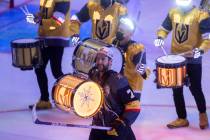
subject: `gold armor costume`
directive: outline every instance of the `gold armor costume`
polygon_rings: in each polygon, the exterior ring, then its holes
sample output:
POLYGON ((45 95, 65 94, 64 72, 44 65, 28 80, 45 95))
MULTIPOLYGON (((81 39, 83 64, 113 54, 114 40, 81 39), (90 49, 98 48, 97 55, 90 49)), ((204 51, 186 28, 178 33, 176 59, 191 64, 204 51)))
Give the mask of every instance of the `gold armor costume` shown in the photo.
POLYGON ((71 31, 71 35, 78 34, 79 34, 80 24, 83 22, 85 22, 91 19, 92 25, 92 38, 94 38, 102 40, 107 43, 111 44, 116 34, 119 20, 119 18, 127 13, 127 9, 120 4, 116 2, 114 2, 112 6, 107 8, 106 10, 103 9, 100 4, 96 2, 90 1, 85 6, 88 13, 88 19, 86 16, 85 19, 83 14, 84 12, 80 14, 77 14, 78 19, 76 20, 71 19, 71 25, 70 27, 71 31))
POLYGON ((137 43, 133 41, 129 41, 128 45, 127 47, 119 46, 124 52, 125 63, 124 64, 123 74, 128 80, 129 84, 134 92, 138 93, 142 93, 141 92, 143 88, 143 83, 144 79, 148 78, 148 77, 150 74, 150 69, 148 68, 146 68, 146 73, 145 77, 137 73, 136 68, 136 64, 140 62, 135 62, 134 61, 134 57, 138 56, 138 61, 143 54, 142 59, 140 63, 146 64, 146 54, 145 56, 142 52, 144 49, 144 45, 142 44, 137 43))
MULTIPOLYGON (((208 127, 208 119, 206 113, 206 102, 202 88, 202 58, 201 54, 207 51, 210 45, 209 37, 210 29, 210 22, 208 13, 202 10, 202 11, 192 6, 192 3, 189 3, 188 8, 187 5, 182 5, 182 3, 191 2, 191 0, 187 1, 183 1, 179 0, 180 3, 176 4, 181 7, 175 8, 170 10, 168 15, 162 24, 162 28, 158 30, 157 35, 160 40, 165 38, 171 30, 172 32, 172 43, 171 52, 175 54, 181 53, 185 53, 189 52, 193 55, 188 56, 184 55, 186 58, 186 73, 189 78, 189 89, 195 100, 199 114, 199 125, 202 130, 208 127), (199 50, 199 56, 195 57, 196 51, 194 50, 199 50)), ((190 122, 187 120, 187 114, 184 97, 184 91, 182 86, 178 88, 172 88, 173 92, 173 98, 178 118, 166 125, 168 128, 173 129, 173 128, 188 127, 190 122)))
MULTIPOLYGON (((39 28, 39 36, 48 39, 60 39, 64 41, 69 41, 69 24, 70 24, 69 19, 70 14, 69 13, 70 9, 67 11, 63 11, 64 7, 67 8, 64 6, 69 6, 70 0, 40 0, 40 12, 36 15, 42 19, 39 28)), ((66 44, 65 42, 64 44, 66 44)))
POLYGON ((173 31, 172 36, 172 43, 171 52, 175 54, 181 53, 193 50, 195 48, 199 48, 205 51, 210 47, 210 41, 205 36, 205 34, 200 33, 202 27, 200 24, 201 21, 209 17, 208 13, 207 13, 196 8, 194 8, 189 12, 184 15, 183 14, 178 8, 173 8, 175 9, 171 9, 168 15, 168 16, 163 23, 161 28, 157 31, 157 36, 163 38, 163 39, 167 37, 168 33, 172 30, 173 31))
MULTIPOLYGON (((69 23, 69 22, 70 0, 40 0, 40 7, 39 11, 35 17, 34 21, 39 24, 39 38, 40 38, 45 41, 44 42, 45 47, 42 48, 41 51, 43 63, 38 67, 35 68, 35 72, 39 89, 41 94, 40 99, 36 104, 36 109, 48 109, 52 108, 52 106, 49 100, 48 81, 48 79, 46 71, 46 67, 49 61, 51 70, 54 78, 57 79, 63 75, 62 68, 62 58, 64 51, 64 47, 70 46, 69 45, 69 27, 68 29, 69 23)), ((35 106, 33 105, 29 105, 29 108, 31 109, 35 106)))

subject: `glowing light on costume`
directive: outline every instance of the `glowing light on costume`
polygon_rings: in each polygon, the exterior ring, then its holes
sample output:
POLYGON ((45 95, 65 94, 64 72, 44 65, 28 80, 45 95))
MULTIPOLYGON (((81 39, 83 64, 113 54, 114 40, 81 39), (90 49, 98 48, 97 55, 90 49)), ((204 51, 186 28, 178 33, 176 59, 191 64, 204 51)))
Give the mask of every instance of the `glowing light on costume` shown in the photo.
POLYGON ((114 18, 112 15, 107 15, 109 16, 106 16, 104 20, 106 21, 110 21, 112 24, 112 22, 114 18))
POLYGON ((93 17, 94 22, 95 21, 99 19, 101 18, 99 17, 101 17, 99 12, 95 11, 94 10, 93 17))
POLYGON ((176 0, 176 4, 179 6, 183 6, 186 7, 190 5, 192 1, 193 0, 176 0))

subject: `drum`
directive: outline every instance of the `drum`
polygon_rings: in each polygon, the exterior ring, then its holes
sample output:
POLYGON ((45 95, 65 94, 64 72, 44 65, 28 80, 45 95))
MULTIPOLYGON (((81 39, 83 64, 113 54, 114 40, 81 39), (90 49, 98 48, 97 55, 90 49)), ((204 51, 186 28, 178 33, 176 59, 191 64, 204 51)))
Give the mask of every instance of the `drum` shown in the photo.
POLYGON ((103 96, 103 91, 101 87, 96 83, 92 81, 85 80, 70 74, 66 74, 68 75, 65 75, 59 79, 57 81, 54 85, 52 92, 52 96, 56 106, 60 109, 68 112, 71 110, 73 110, 77 116, 84 118, 88 118, 93 116, 101 109, 103 102, 104 97, 103 96))
POLYGON ((121 71, 123 67, 124 59, 122 51, 120 49, 113 46, 105 43, 99 40, 93 39, 87 39, 82 42, 84 43, 79 44, 75 50, 74 51, 72 60, 72 64, 75 71, 78 72, 88 74, 89 70, 95 65, 95 60, 97 52, 101 47, 109 47, 113 50, 114 56, 112 64, 112 69, 118 72, 120 72, 121 71))
POLYGON ((32 67, 37 67, 42 64, 41 53, 41 48, 44 44, 44 42, 37 39, 16 39, 18 40, 14 40, 11 42, 12 52, 12 62, 13 66, 20 68, 23 70, 30 70, 34 68, 32 67))
POLYGON ((186 60, 183 56, 173 55, 167 55, 169 56, 165 56, 159 57, 156 61, 156 72, 157 87, 160 88, 176 88, 181 87, 185 84, 184 83, 186 76, 186 60))

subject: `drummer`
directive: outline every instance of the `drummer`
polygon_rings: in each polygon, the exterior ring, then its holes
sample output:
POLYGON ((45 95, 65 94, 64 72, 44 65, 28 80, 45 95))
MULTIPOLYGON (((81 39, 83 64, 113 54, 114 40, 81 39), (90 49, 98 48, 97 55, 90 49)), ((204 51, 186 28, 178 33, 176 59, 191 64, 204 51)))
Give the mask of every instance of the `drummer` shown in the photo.
POLYGON ((123 52, 125 60, 124 67, 122 74, 127 78, 130 85, 134 92, 137 96, 140 96, 142 91, 144 78, 145 79, 147 79, 150 73, 150 69, 146 67, 146 52, 144 48, 144 45, 136 42, 131 39, 132 36, 135 31, 135 26, 133 21, 127 17, 122 17, 119 22, 119 24, 118 31, 116 35, 116 39, 113 42, 113 44, 120 48, 123 52))
MULTIPOLYGON (((69 45, 69 29, 68 31, 69 22, 70 0, 54 0, 48 1, 44 0, 40 0, 40 8, 39 12, 35 15, 34 15, 30 13, 26 14, 27 23, 28 22, 34 24, 38 24, 39 26, 39 31, 38 33, 40 38, 42 38, 45 42, 45 47, 41 50, 43 62, 43 65, 35 69, 35 73, 37 78, 38 85, 40 90, 40 98, 36 104, 36 108, 39 109, 48 109, 52 108, 50 101, 49 93, 48 88, 48 79, 46 71, 46 69, 48 62, 50 62, 51 68, 52 73, 55 79, 57 79, 61 76, 63 75, 62 68, 62 58, 64 51, 64 47, 70 46, 69 45)), ((29 108, 32 109, 34 105, 29 105, 29 108)))
POLYGON ((135 95, 130 87, 126 78, 120 74, 110 69, 112 64, 113 53, 111 49, 106 47, 102 47, 97 53, 96 60, 96 66, 90 70, 89 75, 90 79, 96 82, 102 86, 104 90, 105 99, 103 108, 100 111, 100 112, 93 117, 93 125, 108 126, 113 128, 109 131, 92 129, 90 133, 89 140, 129 140, 136 140, 135 136, 131 128, 131 124, 133 124, 139 114, 140 110, 140 105, 139 98, 135 95))
POLYGON ((92 26, 92 38, 101 40, 106 43, 111 44, 116 34, 118 23, 120 17, 127 14, 127 9, 123 5, 119 3, 114 0, 101 0, 93 1, 94 0, 90 1, 86 4, 84 6, 80 11, 71 17, 71 24, 70 28, 72 39, 72 43, 75 47, 77 45, 80 39, 79 36, 79 32, 81 24, 90 20, 91 20, 92 26))
MULTIPOLYGON (((180 54, 178 53, 186 54, 185 56, 187 60, 187 74, 190 80, 190 84, 189 88, 196 102, 199 113, 199 125, 201 129, 205 129, 209 126, 208 119, 206 111, 206 103, 204 95, 202 89, 201 81, 202 71, 202 59, 201 55, 207 51, 210 44, 209 36, 210 31, 209 27, 210 23, 207 19, 209 15, 205 12, 198 9, 193 6, 193 0, 176 0, 177 7, 170 10, 167 16, 160 27, 157 32, 157 38, 154 42, 155 46, 159 47, 163 47, 164 43, 164 39, 165 39, 171 30, 173 34, 172 37, 172 43, 171 52, 174 54, 180 54)), ((183 87, 179 88, 175 88, 171 90, 173 90, 173 97, 178 117, 177 119, 167 124, 167 127, 170 128, 189 127, 189 123, 187 119, 187 115, 183 93, 183 87)))

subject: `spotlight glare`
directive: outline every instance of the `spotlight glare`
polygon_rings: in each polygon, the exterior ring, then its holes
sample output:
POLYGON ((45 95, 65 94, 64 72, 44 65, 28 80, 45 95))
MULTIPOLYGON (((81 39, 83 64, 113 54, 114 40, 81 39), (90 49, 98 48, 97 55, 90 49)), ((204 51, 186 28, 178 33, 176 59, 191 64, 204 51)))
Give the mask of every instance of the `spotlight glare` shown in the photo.
POLYGON ((176 4, 179 6, 187 7, 188 6, 191 4, 192 0, 176 0, 176 4))

